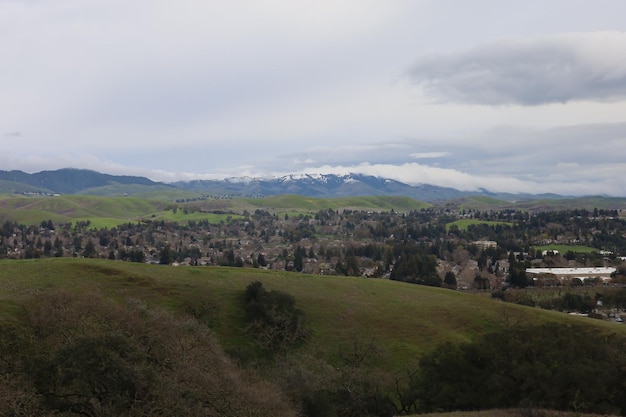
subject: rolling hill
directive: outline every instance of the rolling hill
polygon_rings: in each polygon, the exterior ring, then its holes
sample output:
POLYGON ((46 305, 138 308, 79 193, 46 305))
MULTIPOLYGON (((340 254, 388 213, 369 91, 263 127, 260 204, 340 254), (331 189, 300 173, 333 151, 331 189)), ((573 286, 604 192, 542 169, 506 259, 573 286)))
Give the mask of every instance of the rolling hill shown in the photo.
POLYGON ((29 174, 22 171, 0 171, 0 192, 34 192, 56 194, 68 194, 97 193, 97 189, 105 187, 118 186, 113 191, 116 195, 125 193, 123 186, 130 186, 157 187, 157 189, 170 189, 174 187, 161 183, 155 182, 144 177, 132 176, 116 176, 83 169, 66 168, 57 170, 45 171, 29 174))
POLYGON ((88 195, 27 196, 11 194, 13 195, 0 195, 0 222, 9 221, 35 226, 43 221, 51 220, 55 223, 65 223, 89 220, 94 227, 110 227, 131 221, 144 220, 161 220, 181 222, 206 219, 217 222, 225 220, 228 215, 235 216, 241 215, 244 211, 253 212, 257 209, 265 209, 277 214, 295 213, 313 215, 318 211, 330 209, 337 210, 343 209, 381 211, 410 211, 430 207, 430 204, 422 202, 406 197, 388 197, 312 198, 294 195, 275 196, 262 199, 202 199, 184 203, 174 203, 167 199, 159 198, 144 198, 131 196, 121 197, 108 197, 88 195), (179 207, 184 209, 173 210, 179 207))
POLYGON ((132 298, 182 314, 192 305, 202 302, 211 312, 210 326, 227 350, 254 349, 245 336, 241 298, 246 287, 253 281, 260 281, 270 290, 281 290, 293 296, 297 306, 305 312, 312 334, 311 341, 303 348, 310 354, 320 354, 328 360, 338 353, 337 349, 356 343, 376 343, 384 352, 380 365, 390 369, 399 369, 414 362, 425 352, 446 341, 458 343, 473 340, 477 335, 516 323, 582 323, 609 331, 626 333, 626 328, 602 321, 585 319, 556 312, 503 303, 487 297, 449 290, 378 279, 310 276, 285 272, 222 267, 200 268, 169 267, 112 261, 62 258, 31 261, 1 261, 0 276, 0 317, 7 319, 17 312, 17 305, 41 292, 66 291, 82 293, 98 293, 116 300, 132 298))
MULTIPOLYGON (((0 371, 0 414, 16 415, 15 410, 32 415, 101 415, 98 410, 113 410, 105 415, 134 416, 156 409, 176 410, 167 416, 223 415, 294 416, 354 415, 387 416, 430 408, 404 395, 418 395, 430 386, 416 378, 428 362, 418 364, 419 358, 433 358, 470 347, 489 336, 496 345, 483 355, 486 364, 506 346, 526 352, 525 366, 544 367, 542 355, 564 356, 560 345, 573 342, 567 338, 546 349, 542 337, 555 338, 555 331, 576 339, 575 344, 592 348, 591 354, 603 347, 593 341, 626 341, 626 326, 502 302, 480 295, 378 279, 327 277, 255 269, 216 267, 173 267, 91 259, 60 258, 0 262, 0 371), (267 351, 262 338, 275 334, 272 326, 263 333, 250 333, 259 325, 249 321, 248 292, 251 283, 265 288, 279 313, 291 299, 303 320, 307 338, 285 349, 267 351), (528 337, 537 338, 537 345, 523 346, 528 337), (219 413, 223 403, 229 404, 227 413, 219 413)), ((613 390, 608 405, 593 410, 613 411, 619 408, 619 396, 613 390)), ((448 366, 457 382, 459 373, 452 356, 433 366, 448 366)), ((584 367, 560 367, 598 373, 588 360, 584 367)), ((566 381, 566 386, 586 384, 587 379, 566 381)), ((608 371, 602 382, 619 383, 608 371)), ((601 353, 598 359, 608 363, 614 356, 601 353)), ((479 405, 483 395, 472 395, 479 405)), ((496 359, 505 369, 509 362, 496 359)), ((486 416, 503 415, 495 411, 486 416)))

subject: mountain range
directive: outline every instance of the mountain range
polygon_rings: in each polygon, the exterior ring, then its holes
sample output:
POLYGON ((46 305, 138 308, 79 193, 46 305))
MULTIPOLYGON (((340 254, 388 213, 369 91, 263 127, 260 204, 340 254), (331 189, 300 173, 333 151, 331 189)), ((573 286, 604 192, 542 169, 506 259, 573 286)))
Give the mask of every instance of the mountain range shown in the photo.
POLYGON ((485 190, 470 192, 427 184, 411 185, 390 179, 359 174, 336 175, 308 174, 268 178, 256 178, 244 177, 219 180, 198 180, 170 183, 156 182, 144 177, 111 175, 83 169, 66 168, 57 170, 43 171, 31 174, 21 171, 0 171, 0 193, 119 195, 132 195, 162 192, 171 194, 177 192, 192 195, 263 197, 286 194, 314 197, 383 196, 404 196, 427 202, 441 201, 470 196, 485 196, 505 200, 529 200, 543 198, 556 199, 564 197, 554 194, 545 194, 539 195, 523 194, 496 193, 485 190))

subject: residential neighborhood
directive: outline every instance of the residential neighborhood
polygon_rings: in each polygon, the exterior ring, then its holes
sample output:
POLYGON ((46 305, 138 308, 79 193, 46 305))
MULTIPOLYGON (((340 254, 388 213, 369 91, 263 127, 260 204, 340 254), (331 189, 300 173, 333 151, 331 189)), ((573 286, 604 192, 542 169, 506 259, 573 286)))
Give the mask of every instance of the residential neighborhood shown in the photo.
MULTIPOLYGON (((6 221, 0 229, 0 258, 83 257, 182 266, 225 266, 263 268, 309 274, 357 276, 388 279, 461 289, 498 289, 508 286, 544 286, 586 284, 608 284, 618 275, 623 275, 624 263, 621 256, 626 255, 626 219, 614 210, 593 212, 582 210, 534 213, 508 210, 487 212, 471 211, 455 213, 439 207, 405 212, 386 211, 326 210, 290 216, 260 209, 253 212, 229 213, 227 220, 212 223, 207 220, 180 222, 148 219, 125 223, 113 228, 94 228, 89 221, 61 224, 45 221, 35 227, 6 221)), ((181 210, 194 211, 194 202, 180 205, 181 210)))

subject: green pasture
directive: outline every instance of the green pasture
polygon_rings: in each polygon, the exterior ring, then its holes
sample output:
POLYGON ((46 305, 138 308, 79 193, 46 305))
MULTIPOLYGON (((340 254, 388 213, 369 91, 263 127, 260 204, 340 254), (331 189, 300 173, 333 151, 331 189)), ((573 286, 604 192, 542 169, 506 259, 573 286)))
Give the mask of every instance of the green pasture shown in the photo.
MULTIPOLYGON (((459 342, 471 340, 479 334, 516 323, 570 322, 581 319, 564 314, 504 303, 489 298, 456 291, 415 285, 388 280, 304 275, 296 273, 225 267, 173 267, 88 259, 57 258, 33 260, 0 261, 0 318, 10 318, 19 311, 19 302, 44 291, 67 291, 83 293, 98 293, 120 301, 133 298, 174 311, 185 312, 192 305, 201 305, 211 313, 210 324, 226 350, 250 348, 243 329, 244 321, 241 299, 243 291, 253 281, 261 281, 267 289, 287 292, 295 298, 297 307, 304 310, 311 333, 310 341, 302 348, 312 354, 331 358, 344 348, 349 349, 355 344, 365 345, 373 343, 381 349, 386 368, 399 369, 415 362, 420 355, 444 341, 459 342)), ((591 326, 608 326, 606 322, 589 320, 591 326)))
POLYGON ((165 201, 198 197, 198 193, 183 190, 172 186, 162 185, 118 184, 114 184, 105 186, 90 188, 81 192, 81 195, 116 197, 129 197, 127 196, 165 201))
POLYGON ((446 224, 446 230, 449 231, 452 226, 456 226, 459 230, 463 231, 467 230, 469 226, 474 225, 478 225, 485 224, 489 226, 495 226, 499 225, 504 226, 513 227, 515 223, 509 222, 493 221, 489 221, 474 219, 462 219, 452 222, 446 224))
POLYGON ((237 218, 242 216, 225 214, 207 213, 184 209, 184 206, 163 200, 150 199, 134 197, 106 197, 79 195, 65 195, 53 197, 31 197, 3 195, 0 199, 0 221, 14 221, 21 224, 36 225, 44 221, 51 220, 55 223, 74 223, 82 221, 89 221, 92 228, 115 227, 128 222, 143 220, 162 220, 179 222, 183 223, 192 220, 198 221, 206 219, 211 223, 218 223, 227 221, 229 217, 237 218))
POLYGON ((222 222, 226 223, 230 220, 243 218, 243 216, 238 214, 223 214, 199 212, 187 212, 179 209, 175 211, 171 210, 158 213, 152 220, 162 220, 183 223, 190 221, 199 221, 206 220, 212 224, 217 224, 222 222))
POLYGON ((453 201, 458 205, 458 210, 486 210, 496 208, 504 207, 510 205, 510 203, 504 200, 499 199, 487 196, 471 196, 467 197, 464 197, 453 201))
POLYGON ((104 224, 113 224, 112 219, 120 220, 120 223, 135 219, 148 213, 164 210, 164 203, 158 201, 129 197, 114 198, 78 195, 64 195, 53 197, 11 197, 0 199, 0 220, 5 221, 7 220, 25 224, 38 224, 45 220, 51 220, 58 223, 71 222, 88 219, 95 225, 100 217, 104 224))
POLYGON ((160 220, 180 222, 207 220, 211 223, 227 222, 231 218, 241 218, 245 210, 252 212, 258 208, 265 209, 280 215, 288 215, 293 218, 301 215, 312 215, 318 211, 330 209, 334 210, 345 209, 383 211, 402 211, 417 210, 428 207, 428 204, 404 197, 354 197, 333 199, 329 198, 313 198, 291 195, 278 196, 261 199, 241 199, 177 203, 161 198, 144 198, 132 196, 104 197, 93 195, 63 195, 54 197, 30 196, 0 195, 0 221, 14 221, 21 224, 36 225, 51 219, 55 223, 71 223, 90 220, 91 227, 97 228, 106 227, 111 228, 130 221, 149 220, 160 220), (212 213, 213 210, 223 213, 212 213))
POLYGON ((363 197, 321 198, 317 198, 294 195, 282 195, 257 199, 243 199, 244 202, 254 207, 286 211, 284 210, 289 209, 296 213, 302 210, 313 212, 330 209, 335 210, 342 209, 365 210, 388 211, 392 210, 401 211, 419 210, 425 208, 431 207, 431 205, 408 197, 375 196, 363 197))

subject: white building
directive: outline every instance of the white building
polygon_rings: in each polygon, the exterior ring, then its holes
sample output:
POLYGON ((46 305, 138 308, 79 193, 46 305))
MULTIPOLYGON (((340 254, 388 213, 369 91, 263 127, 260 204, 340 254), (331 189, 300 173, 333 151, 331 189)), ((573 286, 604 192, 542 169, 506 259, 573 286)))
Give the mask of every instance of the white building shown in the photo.
POLYGON ((527 268, 526 271, 527 276, 534 281, 542 280, 540 279, 550 277, 557 279, 561 282, 568 282, 575 278, 582 280, 589 278, 600 278, 603 282, 607 282, 611 280, 611 275, 617 271, 617 269, 613 267, 585 267, 581 268, 527 268))

